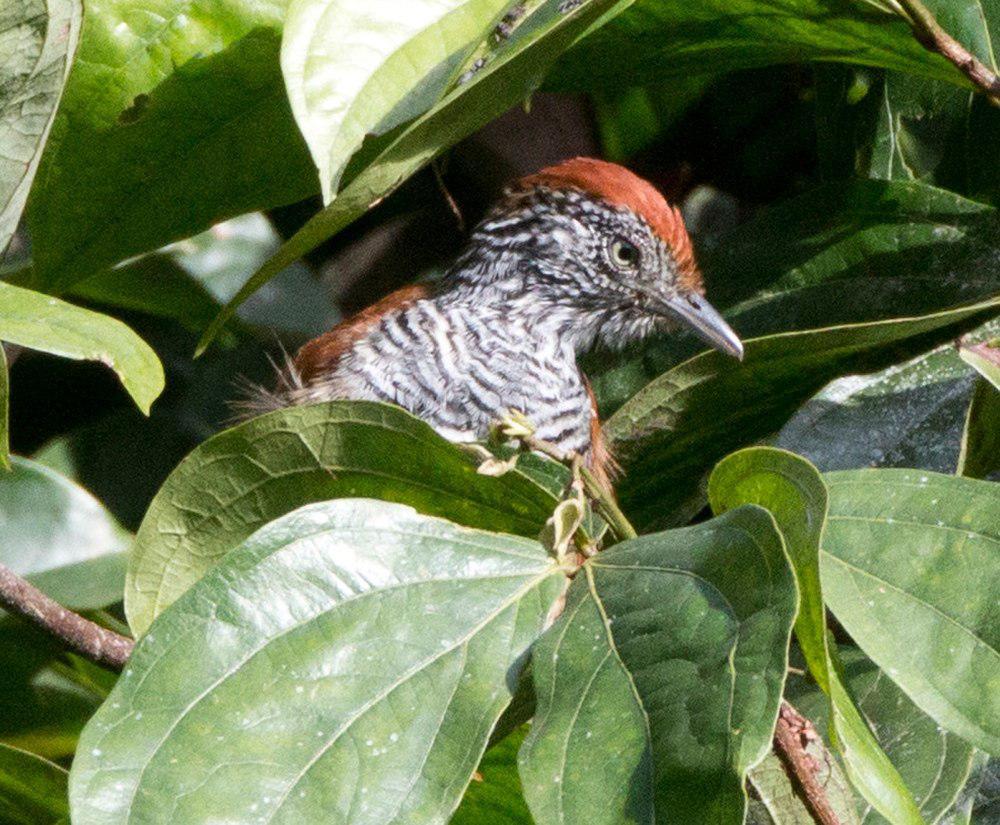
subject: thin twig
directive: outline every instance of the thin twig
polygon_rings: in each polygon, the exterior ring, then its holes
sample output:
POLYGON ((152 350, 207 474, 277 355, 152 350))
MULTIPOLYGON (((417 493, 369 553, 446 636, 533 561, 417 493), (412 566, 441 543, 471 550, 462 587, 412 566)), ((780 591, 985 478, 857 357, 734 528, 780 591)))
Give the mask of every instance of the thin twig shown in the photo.
POLYGON ((787 702, 782 700, 773 740, 774 748, 797 788, 803 801, 819 825, 841 825, 841 820, 833 808, 818 775, 819 766, 812 756, 807 753, 806 748, 811 741, 819 740, 819 736, 812 724, 787 702))
POLYGON ((972 54, 959 42, 941 27, 932 13, 920 0, 894 0, 895 4, 907 19, 916 38, 925 48, 941 55, 962 72, 977 89, 983 92, 994 105, 1000 105, 1000 76, 972 54))
MULTIPOLYGON (((637 537, 637 533, 617 504, 612 491, 598 481, 588 467, 580 466, 580 473, 586 494, 590 498, 598 512, 607 523, 613 535, 619 541, 637 537)), ((573 454, 564 452, 551 443, 532 436, 523 436, 519 439, 529 449, 543 454, 561 463, 572 464, 573 454)))
POLYGON ((439 189, 455 219, 459 233, 464 235, 466 230, 466 223, 462 212, 457 202, 454 198, 445 184, 438 160, 436 159, 430 163, 437 184, 439 189))
POLYGON ((62 606, 12 571, 9 567, 0 563, 0 607, 23 617, 58 639, 71 651, 101 666, 120 672, 134 649, 133 640, 99 625, 62 606))

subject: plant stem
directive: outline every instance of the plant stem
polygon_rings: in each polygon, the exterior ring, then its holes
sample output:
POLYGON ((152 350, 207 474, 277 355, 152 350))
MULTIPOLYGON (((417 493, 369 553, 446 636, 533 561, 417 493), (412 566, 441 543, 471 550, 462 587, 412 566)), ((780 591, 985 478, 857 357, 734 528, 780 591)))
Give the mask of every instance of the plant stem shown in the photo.
POLYGON ((940 54, 962 72, 977 89, 985 94, 994 105, 1000 105, 1000 76, 974 56, 959 42, 941 27, 934 16, 921 0, 894 0, 894 4, 902 13, 909 23, 916 39, 928 50, 940 54))
POLYGON ((841 821, 828 799, 823 785, 818 776, 818 764, 811 755, 806 752, 806 747, 810 741, 820 739, 812 724, 784 699, 780 708, 773 741, 775 751, 783 763, 807 808, 820 825, 841 825, 841 821))
POLYGON ((59 604, 22 578, 5 565, 0 564, 0 607, 21 616, 63 642, 69 650, 99 665, 117 672, 121 671, 133 650, 134 640, 102 627, 59 604))
MULTIPOLYGON (((615 538, 620 541, 637 537, 637 533, 617 504, 613 492, 597 480, 588 468, 580 464, 580 476, 584 484, 586 494, 590 498, 598 512, 607 523, 610 530, 615 538)), ((543 454, 559 462, 573 466, 573 455, 566 453, 551 443, 532 436, 522 436, 519 440, 529 449, 543 454)))
POLYGON ((638 534, 619 507, 612 492, 599 482, 587 467, 581 467, 581 478, 583 479, 586 493, 593 501, 599 513, 607 522, 612 532, 618 540, 623 540, 636 538, 638 534))

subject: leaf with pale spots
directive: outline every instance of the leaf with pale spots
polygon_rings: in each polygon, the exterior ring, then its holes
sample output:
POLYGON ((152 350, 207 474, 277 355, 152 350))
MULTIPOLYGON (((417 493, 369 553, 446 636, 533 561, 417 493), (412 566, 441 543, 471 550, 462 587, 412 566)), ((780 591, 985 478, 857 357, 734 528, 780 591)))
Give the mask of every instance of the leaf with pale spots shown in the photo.
POLYGON ((169 477, 152 502, 136 537, 125 592, 126 613, 134 633, 143 634, 157 615, 255 530, 302 504, 344 497, 371 497, 408 504, 425 513, 448 518, 463 525, 536 537, 557 504, 557 497, 516 469, 496 478, 477 474, 477 460, 436 433, 430 426, 398 407, 365 401, 339 401, 282 409, 243 423, 209 439, 191 452, 169 477))
POLYGON ((520 752, 520 770, 526 797, 537 824, 586 822, 590 825, 741 822, 746 802, 743 786, 746 771, 767 753, 785 679, 788 641, 796 611, 796 584, 773 520, 763 509, 750 505, 696 526, 626 541, 589 560, 575 576, 563 614, 534 647, 532 665, 538 705, 532 729, 520 752))
POLYGON ((821 560, 824 595, 831 610, 861 648, 925 713, 949 730, 992 754, 1000 753, 1000 613, 996 596, 1000 589, 1000 487, 995 483, 909 470, 880 469, 826 473, 830 504, 821 560))
POLYGON ((273 825, 327 821, 346 823, 443 822, 459 804, 500 714, 509 703, 527 652, 566 585, 565 575, 537 541, 467 528, 417 514, 410 506, 350 498, 305 506, 258 531, 160 616, 140 642, 120 682, 84 731, 71 776, 71 803, 75 825, 112 825, 141 820, 149 824, 267 821, 273 825))

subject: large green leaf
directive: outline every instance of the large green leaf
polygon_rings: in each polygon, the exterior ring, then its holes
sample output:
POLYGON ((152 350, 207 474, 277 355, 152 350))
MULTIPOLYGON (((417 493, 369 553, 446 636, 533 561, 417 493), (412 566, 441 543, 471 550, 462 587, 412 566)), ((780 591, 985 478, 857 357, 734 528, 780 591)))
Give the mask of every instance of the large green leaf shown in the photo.
POLYGON ((143 634, 157 614, 256 529, 302 504, 341 497, 373 497, 412 505, 420 511, 471 526, 535 537, 555 506, 555 497, 516 470, 495 479, 477 474, 475 462, 424 423, 399 408, 370 402, 332 402, 276 411, 221 433, 196 448, 169 477, 152 503, 136 537, 125 596, 126 611, 134 633, 143 634))
POLYGON ((0 817, 6 825, 68 825, 67 776, 66 770, 44 759, 26 751, 0 744, 0 817))
POLYGON ((439 100, 474 47, 484 40, 510 0, 412 0, 404 4, 361 4, 347 0, 291 0, 286 18, 280 59, 292 108, 318 169, 325 203, 333 199, 347 161, 369 135, 380 135, 428 110, 439 100))
POLYGON ((951 335, 962 325, 997 310, 1000 298, 978 304, 924 316, 781 334, 747 341, 742 364, 712 351, 695 357, 652 381, 611 417, 605 430, 626 471, 618 491, 629 515, 641 525, 683 522, 704 505, 701 478, 714 462, 732 450, 752 443, 778 430, 803 401, 836 375, 883 366, 951 335))
POLYGON ((82 10, 79 0, 9 0, 0 10, 0 256, 4 253, 18 225, 66 79, 79 36, 82 10))
POLYGON ((199 824, 227 820, 298 823, 334 820, 347 823, 443 822, 458 804, 485 747, 492 727, 509 700, 524 656, 565 587, 566 577, 537 541, 462 528, 397 504, 356 499, 309 505, 263 528, 160 616, 140 643, 116 689, 84 732, 71 777, 72 820, 79 825, 135 822, 199 824))
POLYGON ((587 562, 572 583, 564 613, 535 646, 532 663, 538 706, 532 729, 521 750, 521 773, 526 797, 537 823, 661 823, 742 822, 745 804, 744 773, 767 754, 784 683, 788 640, 796 609, 796 585, 772 518, 760 508, 747 506, 696 526, 622 542, 587 562))
POLYGON ((387 135, 388 145, 378 144, 378 151, 339 194, 336 200, 306 224, 271 259, 254 274, 213 323, 199 342, 199 352, 209 345, 238 306, 276 274, 354 221, 437 155, 534 92, 554 60, 598 20, 606 19, 629 5, 632 0, 589 0, 581 5, 560 0, 544 0, 529 10, 510 38, 492 43, 490 49, 478 56, 446 96, 432 108, 396 134, 387 135))
MULTIPOLYGON (((919 812, 925 822, 935 822, 954 801, 968 778, 976 750, 957 736, 944 730, 912 703, 892 681, 868 659, 852 648, 843 651, 844 679, 853 695, 857 697, 859 708, 905 782, 919 801, 919 812)), ((790 678, 787 693, 792 702, 824 731, 829 717, 827 704, 820 692, 800 678, 790 678)), ((858 812, 864 825, 877 825, 887 821, 869 806, 859 804, 858 812)))
MULTIPOLYGON (((957 467, 962 444, 963 421, 976 385, 976 373, 961 361, 953 344, 949 343, 927 354, 870 375, 844 377, 832 383, 803 405, 783 427, 776 442, 777 446, 802 454, 824 471, 874 466, 912 467, 950 473, 957 467)), ((983 326, 982 331, 1000 329, 996 320, 983 326)))
POLYGON ((0 547, 0 561, 22 575, 62 603, 75 609, 93 609, 106 606, 122 599, 125 559, 129 537, 97 500, 86 491, 53 471, 35 462, 14 456, 12 471, 0 475, 0 526, 4 539, 0 547))
POLYGON ((151 405, 164 389, 164 375, 162 366, 154 351, 125 324, 109 316, 75 306, 30 290, 0 282, 0 340, 47 352, 67 358, 100 361, 113 369, 142 412, 148 413, 151 405))
POLYGON ((817 470, 807 461, 790 453, 769 448, 750 448, 730 455, 716 466, 709 481, 709 496, 713 510, 718 514, 746 504, 762 505, 771 513, 782 533, 798 586, 800 604, 795 626, 797 639, 810 670, 821 689, 828 697, 832 727, 831 734, 836 748, 844 757, 849 777, 870 803, 897 823, 922 823, 920 813, 908 788, 878 744, 842 683, 832 657, 836 653, 827 637, 826 616, 820 571, 820 546, 827 514, 827 490, 817 470))
POLYGON ((119 261, 200 231, 226 217, 297 200, 316 192, 315 172, 292 117, 279 68, 280 31, 286 3, 279 0, 94 0, 88 2, 77 58, 69 78, 29 206, 29 225, 34 243, 33 286, 47 291, 60 290, 119 261))
POLYGON ((831 609, 857 643, 922 710, 946 728, 991 753, 1000 753, 1000 620, 996 596, 1000 585, 1000 486, 993 483, 917 471, 881 469, 826 474, 831 500, 821 563, 825 597, 831 609))
MULTIPOLYGON (((616 89, 626 85, 647 84, 671 78, 788 62, 819 61, 845 62, 887 67, 967 86, 964 76, 938 55, 929 53, 917 42, 901 18, 885 10, 887 4, 855 0, 705 0, 695 3, 684 0, 638 0, 624 15, 586 39, 559 63, 552 82, 556 87, 616 89)), ((952 0, 935 6, 949 5, 975 14, 979 0, 952 0)))

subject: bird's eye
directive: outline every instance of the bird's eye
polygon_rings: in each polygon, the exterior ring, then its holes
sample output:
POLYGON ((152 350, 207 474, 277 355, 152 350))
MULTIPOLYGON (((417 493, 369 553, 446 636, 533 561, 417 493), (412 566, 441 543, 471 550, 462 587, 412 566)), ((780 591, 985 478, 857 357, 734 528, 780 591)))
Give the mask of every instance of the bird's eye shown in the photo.
POLYGON ((618 266, 624 269, 637 269, 640 257, 640 253, 637 247, 628 241, 620 240, 616 240, 611 245, 610 250, 612 261, 618 266))

